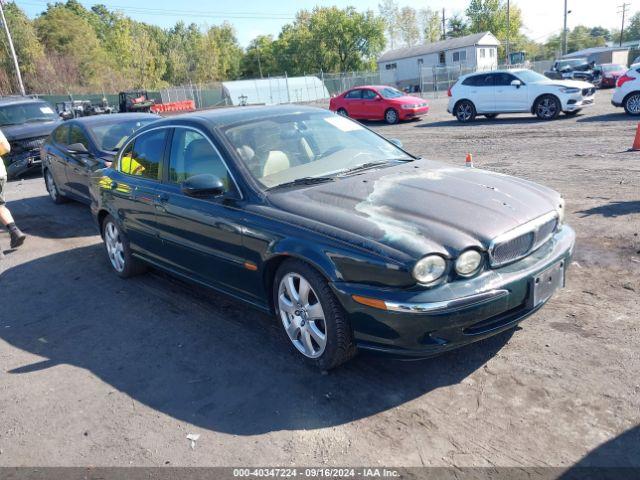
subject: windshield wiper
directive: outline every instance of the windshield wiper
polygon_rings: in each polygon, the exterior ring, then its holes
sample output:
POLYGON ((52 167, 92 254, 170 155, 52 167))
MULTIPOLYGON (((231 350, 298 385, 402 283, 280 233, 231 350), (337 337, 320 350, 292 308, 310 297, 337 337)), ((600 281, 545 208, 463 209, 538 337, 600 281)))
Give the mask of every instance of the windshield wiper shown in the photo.
POLYGON ((296 179, 295 180, 279 184, 269 188, 267 190, 279 189, 284 187, 306 185, 310 185, 328 182, 335 181, 334 177, 321 176, 319 177, 304 177, 296 179))
POLYGON ((369 162, 358 165, 341 171, 339 176, 344 176, 352 173, 366 170, 378 167, 385 165, 391 165, 389 162, 394 160, 384 160, 386 161, 373 162, 369 162))

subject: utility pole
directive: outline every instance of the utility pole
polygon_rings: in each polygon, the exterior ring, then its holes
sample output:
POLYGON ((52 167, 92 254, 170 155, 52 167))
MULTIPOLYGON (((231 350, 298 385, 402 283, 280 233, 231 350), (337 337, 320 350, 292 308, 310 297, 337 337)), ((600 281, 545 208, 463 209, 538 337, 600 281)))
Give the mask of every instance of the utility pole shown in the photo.
POLYGON ((629 7, 630 7, 630 3, 622 3, 624 4, 620 5, 619 6, 618 14, 622 13, 622 20, 621 31, 620 35, 619 46, 622 46, 624 36, 625 20, 628 6, 629 7))
POLYGON ((567 51, 567 27, 568 7, 567 2, 568 4, 568 0, 564 0, 564 24, 562 38, 562 56, 566 55, 567 51))
POLYGON ((446 38, 446 29, 445 12, 445 8, 443 8, 442 13, 442 40, 445 40, 446 38))
POLYGON ((510 10, 510 0, 507 0, 507 18, 506 16, 507 24, 507 28, 506 49, 506 60, 507 64, 510 64, 510 10))
POLYGON ((21 95, 25 96, 26 95, 24 86, 18 62, 13 43, 9 28, 5 18, 3 6, 4 6, 3 0, 0 0, 0 12, 1 20, 5 30, 7 37, 10 50, 13 60, 21 95))

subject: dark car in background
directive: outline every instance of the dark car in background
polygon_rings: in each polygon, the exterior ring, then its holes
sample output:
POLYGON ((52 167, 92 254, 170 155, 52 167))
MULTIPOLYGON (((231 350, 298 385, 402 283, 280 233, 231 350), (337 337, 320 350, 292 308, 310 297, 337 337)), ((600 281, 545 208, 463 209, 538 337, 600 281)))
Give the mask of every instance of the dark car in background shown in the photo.
POLYGON ((111 165, 114 156, 131 134, 140 128, 158 119, 157 115, 145 113, 128 113, 115 115, 104 115, 79 118, 67 121, 57 127, 41 146, 42 170, 47 190, 54 203, 61 203, 70 198, 85 203, 90 203, 89 188, 89 178, 94 171, 111 165))
POLYGON ((47 137, 56 126, 60 124, 61 120, 48 102, 28 97, 15 96, 0 98, 0 128, 8 140, 11 146, 11 152, 3 158, 7 168, 8 179, 11 179, 40 169, 41 165, 40 148, 47 137))
POLYGON ((544 72, 544 75, 551 79, 564 79, 579 80, 588 82, 592 82, 594 78, 594 70, 595 63, 585 58, 574 58, 572 59, 566 59, 556 60, 549 71, 544 72))
POLYGON ((573 230, 564 223, 564 202, 557 192, 528 181, 473 168, 459 168, 414 157, 395 144, 349 118, 321 109, 293 105, 209 111, 160 120, 139 130, 121 149, 112 167, 95 172, 91 182, 92 212, 99 226, 110 265, 119 277, 130 277, 151 264, 180 277, 217 289, 274 315, 288 344, 303 358, 323 370, 335 367, 362 349, 413 358, 428 357, 489 337, 514 326, 541 308, 562 285, 576 239, 573 230))

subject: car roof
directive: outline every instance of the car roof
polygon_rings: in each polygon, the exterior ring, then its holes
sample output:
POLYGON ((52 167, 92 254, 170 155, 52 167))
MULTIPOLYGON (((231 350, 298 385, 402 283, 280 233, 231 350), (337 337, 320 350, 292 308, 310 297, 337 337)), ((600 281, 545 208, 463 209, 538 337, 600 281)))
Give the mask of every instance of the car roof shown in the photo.
POLYGON ((229 107, 205 110, 165 118, 153 124, 155 127, 166 124, 180 124, 197 123, 210 125, 213 124, 218 127, 222 127, 249 120, 264 119, 272 117, 291 114, 312 113, 320 113, 324 112, 330 114, 331 112, 323 108, 297 105, 274 105, 272 106, 245 106, 229 107))
POLYGON ((349 91, 357 89, 373 89, 375 90, 387 88, 396 88, 388 85, 364 85, 360 86, 353 87, 347 90, 348 91, 349 91))
POLYGON ((151 119, 154 120, 159 120, 161 117, 157 115, 148 113, 117 113, 115 114, 108 114, 96 115, 71 119, 67 122, 72 122, 87 126, 88 127, 113 123, 114 124, 122 121, 151 119))
POLYGON ((0 97, 0 106, 10 105, 14 104, 37 103, 48 103, 44 100, 40 99, 31 97, 21 96, 7 96, 5 97, 0 97))

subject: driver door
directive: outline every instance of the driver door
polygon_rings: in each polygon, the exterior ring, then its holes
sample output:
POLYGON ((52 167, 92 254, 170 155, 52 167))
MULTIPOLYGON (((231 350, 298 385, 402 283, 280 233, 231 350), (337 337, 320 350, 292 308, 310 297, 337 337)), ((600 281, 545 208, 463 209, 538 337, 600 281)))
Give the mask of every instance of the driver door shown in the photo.
POLYGON ((510 73, 496 73, 494 76, 496 110, 500 112, 525 112, 529 111, 530 107, 528 90, 528 86, 523 83, 519 88, 510 84, 515 80, 520 80, 510 73))
POLYGON ((379 119, 384 118, 384 103, 378 93, 369 89, 363 89, 362 91, 361 114, 363 118, 372 119, 379 119))
POLYGON ((66 166, 68 185, 73 194, 86 202, 90 202, 89 183, 90 177, 93 172, 105 164, 95 156, 95 148, 82 128, 77 125, 71 125, 69 135, 69 145, 78 144, 84 145, 88 153, 80 153, 67 151, 66 156, 67 161, 66 166))

